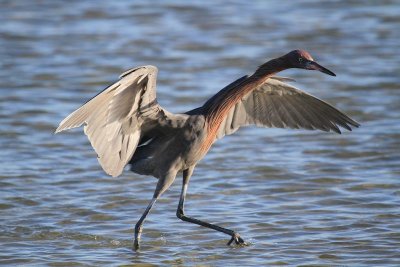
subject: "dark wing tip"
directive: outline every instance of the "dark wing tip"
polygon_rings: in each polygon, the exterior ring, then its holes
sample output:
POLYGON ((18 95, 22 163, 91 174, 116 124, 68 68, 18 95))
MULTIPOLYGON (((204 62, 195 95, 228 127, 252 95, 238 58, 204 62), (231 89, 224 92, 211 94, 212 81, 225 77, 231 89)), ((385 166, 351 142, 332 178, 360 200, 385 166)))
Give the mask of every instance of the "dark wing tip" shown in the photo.
MULTIPOLYGON (((340 123, 339 125, 343 128, 351 132, 354 129, 350 126, 356 127, 354 128, 359 128, 361 125, 357 122, 353 120, 349 119, 351 120, 346 121, 346 123, 340 123)), ((340 127, 335 127, 331 129, 340 135, 342 133, 339 128, 340 127)))
POLYGON ((362 125, 361 124, 355 121, 354 122, 352 125, 357 128, 358 128, 362 125))
POLYGON ((345 122, 348 123, 345 125, 348 127, 345 127, 347 130, 352 131, 352 128, 349 126, 350 124, 353 127, 358 128, 362 125, 356 121, 352 119, 348 118, 349 119, 345 122), (348 126, 347 124, 348 124, 349 124, 348 126))
POLYGON ((332 130, 338 134, 342 134, 341 129, 340 131, 339 127, 335 126, 337 127, 332 127, 332 130))

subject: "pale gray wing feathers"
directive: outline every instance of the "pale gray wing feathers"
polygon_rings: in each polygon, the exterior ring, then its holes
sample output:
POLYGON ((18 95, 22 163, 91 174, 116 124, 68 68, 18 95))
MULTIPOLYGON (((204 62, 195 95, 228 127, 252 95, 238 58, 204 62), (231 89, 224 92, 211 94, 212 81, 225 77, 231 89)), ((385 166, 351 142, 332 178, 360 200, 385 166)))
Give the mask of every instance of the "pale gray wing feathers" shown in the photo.
POLYGON ((85 123, 84 130, 97 154, 100 163, 105 172, 113 176, 120 175, 124 167, 132 156, 138 144, 141 134, 143 123, 156 120, 160 117, 165 117, 167 113, 159 106, 156 100, 156 82, 157 68, 153 66, 145 66, 129 70, 121 75, 119 81, 109 87, 75 111, 62 121, 55 133, 68 129, 80 126, 85 123))
POLYGON ((334 131, 340 133, 339 126, 351 131, 351 126, 357 127, 360 125, 346 115, 327 103, 307 93, 281 81, 286 79, 268 79, 263 85, 248 94, 230 110, 225 119, 222 123, 217 134, 218 139, 235 132, 242 126, 251 125, 256 125, 262 127, 291 128, 300 128, 312 130, 334 131))

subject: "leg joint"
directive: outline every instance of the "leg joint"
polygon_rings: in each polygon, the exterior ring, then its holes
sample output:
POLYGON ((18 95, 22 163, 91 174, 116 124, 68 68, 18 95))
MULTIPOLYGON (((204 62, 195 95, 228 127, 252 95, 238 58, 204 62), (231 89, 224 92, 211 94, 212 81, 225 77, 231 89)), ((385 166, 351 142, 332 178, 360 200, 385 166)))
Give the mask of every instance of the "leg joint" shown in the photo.
POLYGON ((141 222, 137 222, 135 226, 135 232, 139 232, 141 229, 141 224, 142 226, 141 222))
POLYGON ((180 207, 178 207, 176 214, 176 215, 179 219, 183 220, 184 216, 184 212, 182 208, 180 207))

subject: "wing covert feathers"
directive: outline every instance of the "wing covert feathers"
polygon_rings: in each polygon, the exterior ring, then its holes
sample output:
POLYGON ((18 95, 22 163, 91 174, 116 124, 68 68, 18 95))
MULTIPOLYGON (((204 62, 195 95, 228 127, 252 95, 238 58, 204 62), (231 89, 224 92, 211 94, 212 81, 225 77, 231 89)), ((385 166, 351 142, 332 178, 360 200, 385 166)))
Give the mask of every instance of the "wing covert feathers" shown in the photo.
POLYGON ((268 79, 265 83, 248 94, 231 109, 221 125, 217 133, 217 138, 221 138, 225 135, 232 134, 242 126, 251 125, 256 125, 262 127, 286 128, 331 131, 341 133, 340 127, 344 128, 351 131, 352 127, 359 127, 358 123, 334 107, 327 103, 303 91, 283 82, 289 80, 286 78, 276 78, 272 79, 268 79))
POLYGON ((144 66, 126 71, 120 76, 120 80, 107 88, 71 114, 62 121, 56 131, 56 133, 85 124, 84 130, 98 156, 98 159, 105 172, 113 176, 120 175, 124 167, 132 156, 138 144, 141 134, 141 126, 145 121, 156 119, 162 109, 158 104, 156 100, 156 93, 155 89, 156 83, 157 68, 153 66, 144 66))

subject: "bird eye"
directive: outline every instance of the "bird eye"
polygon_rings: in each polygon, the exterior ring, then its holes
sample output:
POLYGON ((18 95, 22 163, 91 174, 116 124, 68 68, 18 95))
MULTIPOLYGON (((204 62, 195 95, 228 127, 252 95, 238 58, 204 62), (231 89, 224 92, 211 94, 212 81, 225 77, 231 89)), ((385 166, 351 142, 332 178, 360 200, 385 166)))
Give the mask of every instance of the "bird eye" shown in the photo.
POLYGON ((302 63, 303 59, 304 58, 299 57, 301 58, 298 58, 299 63, 302 63))

